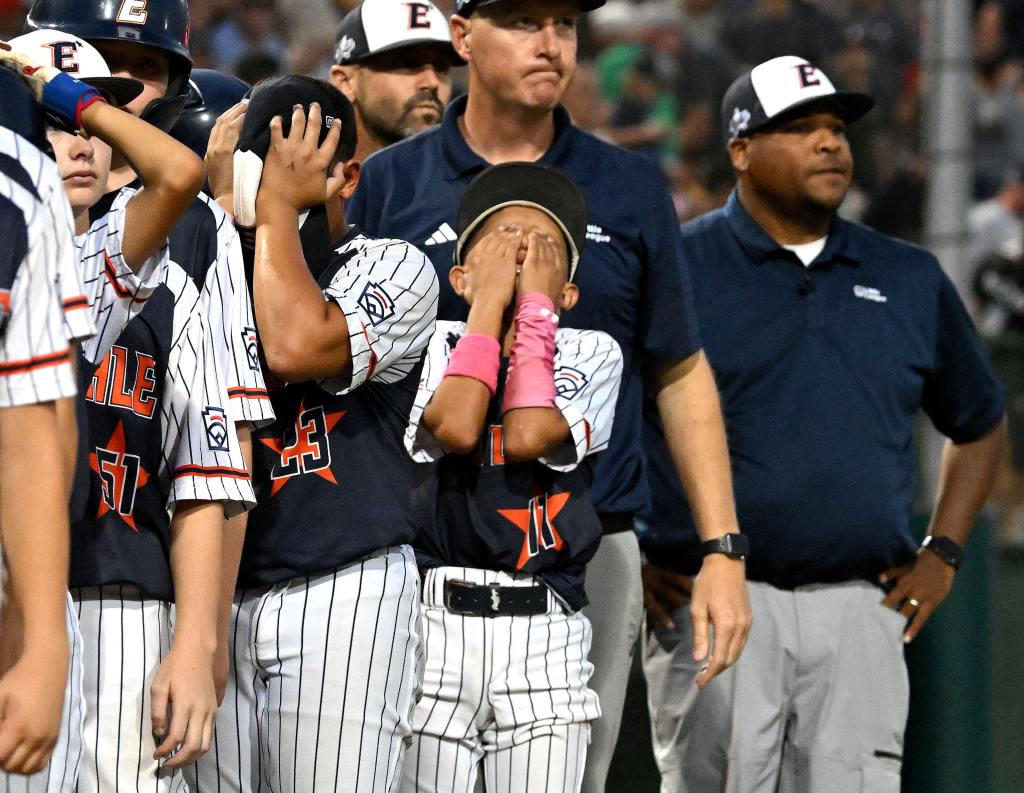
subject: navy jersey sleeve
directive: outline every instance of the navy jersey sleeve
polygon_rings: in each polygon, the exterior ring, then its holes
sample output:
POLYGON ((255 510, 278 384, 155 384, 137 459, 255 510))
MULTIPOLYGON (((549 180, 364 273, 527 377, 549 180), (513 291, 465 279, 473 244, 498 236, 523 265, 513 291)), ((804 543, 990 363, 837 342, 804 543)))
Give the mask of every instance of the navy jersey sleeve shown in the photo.
POLYGON ((981 438, 995 426, 1005 411, 1005 398, 1003 390, 982 347, 969 316, 954 286, 944 274, 940 274, 941 281, 937 306, 936 365, 925 382, 922 406, 938 430, 956 443, 967 443, 981 438))
POLYGON ((664 362, 675 361, 688 357, 702 348, 694 304, 692 288, 673 202, 661 173, 651 165, 649 173, 637 174, 648 187, 646 211, 642 213, 641 241, 646 255, 639 321, 638 348, 645 361, 664 362))

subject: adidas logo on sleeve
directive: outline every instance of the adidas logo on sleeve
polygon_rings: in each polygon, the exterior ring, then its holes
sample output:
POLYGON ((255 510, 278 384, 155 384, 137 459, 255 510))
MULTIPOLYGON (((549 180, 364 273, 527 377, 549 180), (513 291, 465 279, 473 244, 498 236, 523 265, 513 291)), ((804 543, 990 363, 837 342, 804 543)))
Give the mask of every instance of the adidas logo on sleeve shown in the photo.
POLYGON ((457 235, 448 222, 443 222, 439 228, 424 242, 425 246, 441 245, 447 243, 457 241, 457 235))

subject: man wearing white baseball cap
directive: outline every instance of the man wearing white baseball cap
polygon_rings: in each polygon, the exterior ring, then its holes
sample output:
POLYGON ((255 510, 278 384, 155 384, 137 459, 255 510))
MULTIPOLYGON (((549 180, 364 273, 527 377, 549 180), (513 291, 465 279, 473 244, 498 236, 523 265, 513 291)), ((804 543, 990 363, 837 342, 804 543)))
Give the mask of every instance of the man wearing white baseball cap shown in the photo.
POLYGON ((451 44, 448 22, 443 13, 431 1, 365 0, 343 18, 337 33, 333 67, 330 71, 330 80, 353 104, 357 112, 358 146, 355 157, 361 161, 375 151, 438 123, 451 95, 450 68, 464 64, 451 44))
POLYGON ((873 105, 866 95, 837 91, 825 74, 802 58, 786 56, 769 60, 735 80, 720 108, 737 185, 726 206, 682 227, 682 246, 693 277, 696 311, 727 419, 738 519, 749 545, 747 571, 754 624, 745 652, 736 665, 698 691, 686 612, 701 550, 689 504, 672 481, 669 453, 650 432, 644 443, 652 484, 652 509, 642 517, 646 615, 644 654, 654 749, 665 793, 898 793, 909 692, 903 650, 950 591, 971 528, 992 484, 1003 436, 1005 399, 955 289, 930 253, 838 217, 854 166, 845 128, 873 105), (948 439, 942 458, 943 474, 928 536, 919 547, 909 527, 916 466, 913 429, 921 409, 948 439))

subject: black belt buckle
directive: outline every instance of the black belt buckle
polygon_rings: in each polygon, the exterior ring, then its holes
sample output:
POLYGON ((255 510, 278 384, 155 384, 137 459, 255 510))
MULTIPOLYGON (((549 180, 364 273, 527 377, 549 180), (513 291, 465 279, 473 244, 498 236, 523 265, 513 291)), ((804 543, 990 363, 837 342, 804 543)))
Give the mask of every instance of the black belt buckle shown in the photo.
POLYGON ((495 617, 500 616, 529 616, 547 613, 547 588, 542 585, 527 587, 505 587, 497 584, 479 585, 461 579, 446 579, 444 591, 444 604, 446 609, 452 613, 467 616, 495 617))

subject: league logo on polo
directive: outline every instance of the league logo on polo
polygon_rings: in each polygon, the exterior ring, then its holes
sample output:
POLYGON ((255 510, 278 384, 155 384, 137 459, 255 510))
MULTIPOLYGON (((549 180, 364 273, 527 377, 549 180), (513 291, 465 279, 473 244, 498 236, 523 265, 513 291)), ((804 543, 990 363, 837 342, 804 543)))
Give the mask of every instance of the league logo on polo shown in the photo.
POLYGON ((384 288, 380 284, 373 282, 367 282, 357 302, 369 318, 372 326, 378 325, 394 316, 395 312, 395 302, 384 288))
POLYGON ((560 396, 567 399, 571 399, 578 395, 586 386, 590 382, 585 374, 579 370, 572 367, 564 366, 558 368, 554 373, 554 381, 557 393, 560 396))
POLYGON ((249 368, 254 372, 260 370, 258 351, 258 341, 255 327, 243 327, 241 334, 246 353, 249 368))
POLYGON ((208 445, 211 451, 229 452, 226 414, 223 408, 208 405, 202 412, 208 445))

